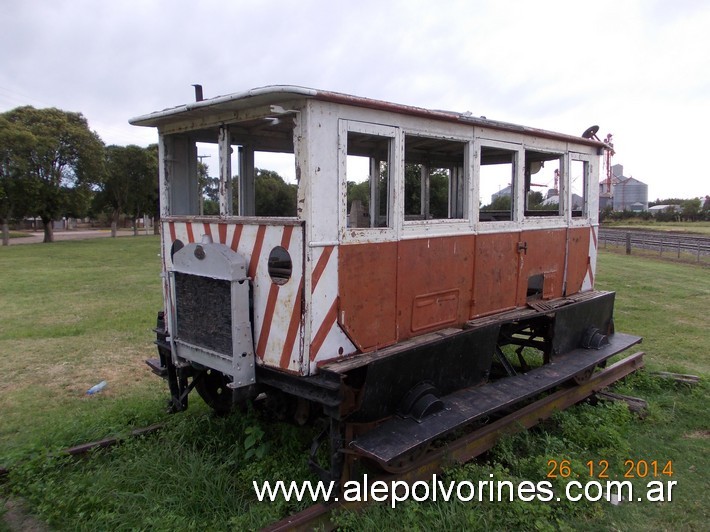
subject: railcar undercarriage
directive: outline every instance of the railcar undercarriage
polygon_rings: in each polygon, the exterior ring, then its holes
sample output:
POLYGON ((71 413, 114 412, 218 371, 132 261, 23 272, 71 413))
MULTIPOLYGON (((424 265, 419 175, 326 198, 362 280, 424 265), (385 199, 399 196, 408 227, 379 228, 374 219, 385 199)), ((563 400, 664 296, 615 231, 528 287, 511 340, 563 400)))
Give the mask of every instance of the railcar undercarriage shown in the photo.
POLYGON ((611 357, 640 342, 640 337, 614 332, 613 317, 614 293, 593 291, 549 301, 533 301, 525 308, 470 321, 462 328, 441 330, 371 353, 350 357, 324 365, 317 376, 299 377, 260 366, 256 367, 256 384, 236 389, 230 388, 230 379, 221 373, 192 363, 174 365, 167 331, 161 313, 156 330, 159 358, 148 361, 153 371, 167 379, 171 394, 170 409, 175 412, 187 409, 189 393, 194 389, 219 414, 257 398, 280 416, 302 424, 317 417, 325 420, 325 428, 312 445, 310 465, 324 480, 339 482, 351 474, 354 464, 362 460, 373 462, 386 471, 401 472, 416 463, 433 442, 470 427, 475 427, 519 408, 531 399, 566 385, 584 382, 611 357), (328 464, 321 463, 323 455, 323 449, 327 449, 328 464))

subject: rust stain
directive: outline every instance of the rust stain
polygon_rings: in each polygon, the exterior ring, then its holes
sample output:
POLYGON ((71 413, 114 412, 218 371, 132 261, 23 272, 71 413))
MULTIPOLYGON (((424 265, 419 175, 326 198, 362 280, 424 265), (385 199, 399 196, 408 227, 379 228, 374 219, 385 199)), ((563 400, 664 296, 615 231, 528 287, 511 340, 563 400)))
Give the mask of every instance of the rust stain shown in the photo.
MULTIPOLYGON (((233 251, 237 251, 240 240, 243 227, 242 225, 236 225, 234 231, 231 244, 230 247, 233 251)), ((226 241, 226 236, 225 239, 226 241)))
POLYGON ((543 298, 548 299, 562 296, 565 261, 565 241, 567 237, 567 228, 560 229, 523 231, 519 238, 527 244, 527 250, 522 254, 523 259, 518 278, 517 299, 516 306, 524 306, 527 301, 527 290, 530 277, 542 275, 544 279, 543 292, 543 298))
POLYGON ((397 341, 396 321, 397 281, 397 242, 387 242, 375 244, 340 245, 338 253, 338 275, 341 325, 356 346, 363 352, 393 344, 397 341))
POLYGON ((269 290, 266 307, 264 312, 264 316, 256 350, 256 354, 260 359, 264 359, 266 344, 267 344, 277 299, 278 298, 279 286, 275 283, 271 283, 269 290))
POLYGON ((279 367, 283 369, 288 369, 290 362, 290 358, 299 328, 301 324, 302 314, 302 297, 304 281, 302 275, 301 277, 295 298, 294 305, 289 323, 285 340, 279 363, 279 367))
POLYGON ((317 332, 311 341, 310 352, 310 361, 312 362, 316 357, 321 347, 332 327, 336 322, 338 306, 336 298, 333 302, 317 332))
POLYGON ((520 257, 517 247, 519 240, 519 232, 479 235, 476 238, 475 253, 475 262, 476 266, 473 282, 473 296, 474 304, 471 309, 470 317, 473 318, 516 307, 517 295, 517 282, 520 257))
POLYGON ((260 256, 266 230, 266 225, 259 225, 252 252, 249 265, 248 272, 248 277, 254 279, 260 256))
POLYGON ((210 237, 211 240, 213 236, 212 234, 211 225, 208 223, 203 223, 204 229, 204 234, 210 237))
POLYGON ((325 246, 317 262, 312 274, 312 278, 311 293, 315 291, 317 284, 327 265, 330 257, 334 249, 334 246, 325 246))
POLYGON ((177 239, 176 234, 175 222, 171 222, 167 225, 169 225, 169 230, 171 242, 172 244, 177 239))
POLYGON ((586 274, 591 274, 591 266, 589 258, 589 246, 591 237, 589 228, 574 228, 569 230, 569 249, 567 261, 567 282, 566 295, 571 295, 580 291, 586 274))
POLYGON ((468 314, 473 285, 475 235, 463 235, 448 237, 438 237, 401 241, 398 245, 397 294, 397 321, 400 341, 423 332, 436 330, 457 323, 465 323, 469 318, 468 314))
POLYGON ((190 243, 194 243, 195 241, 193 232, 192 223, 187 223, 185 224, 187 233, 188 242, 190 243))
POLYGON ((223 223, 218 224, 219 243, 224 244, 226 245, 227 241, 227 225, 223 223))

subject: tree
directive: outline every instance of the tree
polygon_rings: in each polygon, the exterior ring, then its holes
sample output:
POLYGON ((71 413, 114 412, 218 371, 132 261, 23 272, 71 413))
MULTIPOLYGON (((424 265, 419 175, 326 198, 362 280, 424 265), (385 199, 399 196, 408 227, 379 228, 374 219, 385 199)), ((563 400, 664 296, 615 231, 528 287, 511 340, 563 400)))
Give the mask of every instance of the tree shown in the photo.
POLYGON ((542 210, 547 208, 543 203, 544 199, 543 194, 539 191, 529 191, 527 197, 528 200, 527 207, 528 210, 542 210))
POLYGON ((277 172, 273 171, 255 168, 255 211, 258 216, 296 216, 297 200, 297 186, 286 183, 283 179, 277 172))
POLYGON ((369 212, 370 184, 369 179, 359 183, 348 181, 347 186, 347 210, 352 206, 353 201, 358 200, 360 201, 365 212, 369 212))
POLYGON ((26 153, 14 153, 12 165, 25 170, 26 176, 35 186, 27 192, 28 206, 33 213, 41 218, 44 228, 44 242, 53 242, 52 221, 60 215, 67 204, 67 192, 77 186, 86 186, 100 179, 103 171, 103 144, 97 134, 88 128, 88 123, 81 113, 66 112, 55 108, 41 109, 25 106, 4 113, 3 117, 18 128, 23 128, 33 136, 34 140, 26 153))
POLYGON ((512 200, 510 195, 500 194, 494 199, 490 205, 485 206, 480 210, 487 211, 510 211, 512 204, 512 200))
MULTIPOLYGON (((445 169, 432 169, 429 175, 429 203, 427 210, 429 218, 438 219, 444 219, 449 217, 449 172, 445 169)), ((409 214, 413 214, 417 215, 421 214, 421 192, 422 164, 407 163, 405 166, 405 194, 404 198, 405 206, 405 215, 409 214)))
POLYGON ((111 226, 112 236, 115 237, 119 220, 121 214, 129 214, 134 221, 134 235, 137 231, 136 218, 142 214, 155 212, 154 204, 157 200, 158 164, 157 155, 152 147, 144 148, 134 145, 124 147, 112 145, 105 149, 105 173, 100 185, 96 200, 97 207, 110 207, 112 221, 111 226))
POLYGON ((200 210, 201 215, 219 215, 219 177, 209 177, 209 167, 200 161, 197 166, 198 170, 198 182, 200 210))
POLYGON ((29 210, 30 205, 27 201, 35 185, 28 171, 29 154, 35 142, 34 136, 21 125, 9 122, 4 116, 0 115, 0 218, 2 222, 2 245, 9 245, 9 223, 11 219, 24 217, 29 210))
POLYGON ((681 214, 683 218, 688 221, 696 221, 700 218, 700 214, 702 206, 700 198, 691 198, 693 199, 684 200, 681 204, 681 214))
POLYGON ((449 217, 449 174, 444 170, 437 170, 430 173, 429 196, 430 203, 429 208, 430 216, 435 219, 444 219, 449 217))

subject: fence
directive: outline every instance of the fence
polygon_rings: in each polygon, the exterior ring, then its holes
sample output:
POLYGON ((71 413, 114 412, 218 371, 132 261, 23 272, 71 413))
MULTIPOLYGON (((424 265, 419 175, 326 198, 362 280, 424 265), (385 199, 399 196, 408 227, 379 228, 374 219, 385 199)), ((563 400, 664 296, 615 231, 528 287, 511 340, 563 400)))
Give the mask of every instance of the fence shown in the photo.
POLYGON ((618 248, 624 247, 627 254, 632 254, 632 250, 643 250, 647 252, 657 252, 662 257, 687 260, 693 257, 697 263, 710 263, 710 237, 697 236, 674 233, 648 232, 601 228, 599 232, 600 247, 606 249, 609 245, 618 248))

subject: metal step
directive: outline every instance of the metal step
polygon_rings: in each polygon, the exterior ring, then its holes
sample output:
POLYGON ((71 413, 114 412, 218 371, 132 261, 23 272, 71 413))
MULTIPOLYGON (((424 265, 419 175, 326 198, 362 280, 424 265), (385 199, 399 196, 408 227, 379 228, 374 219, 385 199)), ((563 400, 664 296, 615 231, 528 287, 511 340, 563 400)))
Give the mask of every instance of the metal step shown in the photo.
POLYGON ((575 349, 563 355, 556 356, 554 362, 515 376, 502 379, 490 384, 460 390, 442 398, 444 410, 431 415, 418 422, 410 418, 394 417, 351 442, 350 447, 360 453, 384 464, 390 464, 434 440, 468 424, 525 400, 541 392, 555 387, 586 370, 640 342, 641 337, 618 333, 609 336, 609 344, 600 349, 575 349))
POLYGON ((162 366, 159 358, 152 358, 145 360, 145 362, 155 374, 161 377, 167 377, 167 368, 162 366))

